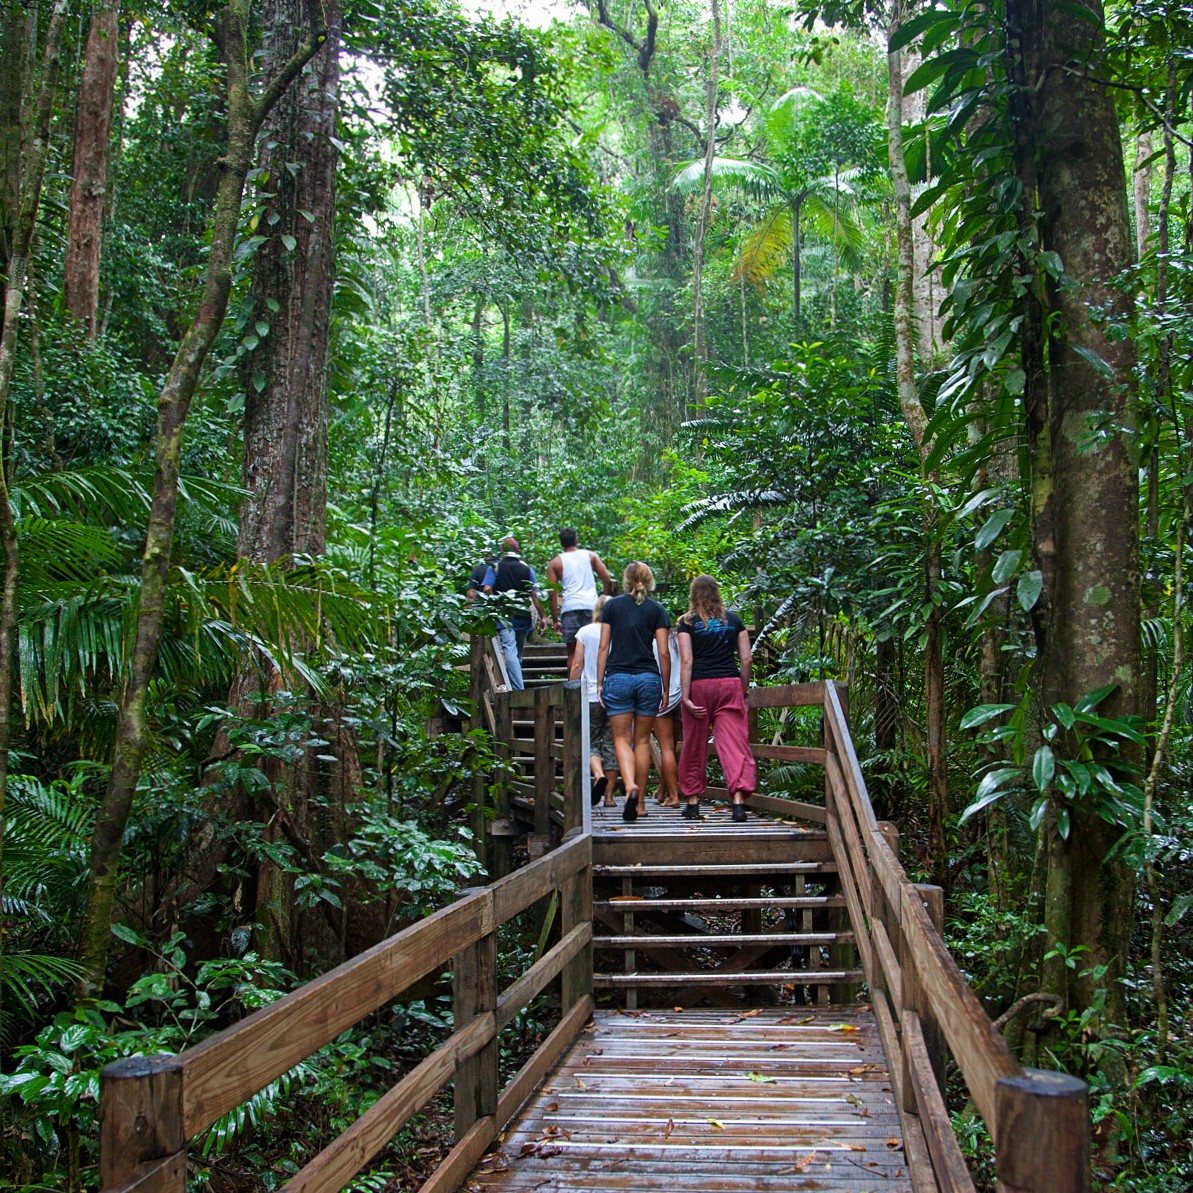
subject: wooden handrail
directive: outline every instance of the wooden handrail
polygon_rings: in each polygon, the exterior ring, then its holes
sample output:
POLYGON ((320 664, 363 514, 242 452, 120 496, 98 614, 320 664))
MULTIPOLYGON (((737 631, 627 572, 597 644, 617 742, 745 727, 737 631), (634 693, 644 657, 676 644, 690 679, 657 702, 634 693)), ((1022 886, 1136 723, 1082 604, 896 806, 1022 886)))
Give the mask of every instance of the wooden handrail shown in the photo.
POLYGON ((1014 1057, 949 952, 941 936, 943 908, 938 888, 918 888, 909 880, 889 839, 892 829, 877 822, 851 738, 837 684, 824 684, 827 827, 892 1076, 910 1163, 930 1163, 939 1190, 972 1193, 973 1188, 947 1114, 943 1092, 945 1049, 951 1052, 994 1141, 1000 1193, 1089 1193, 1089 1154, 1088 1090, 1083 1082, 1065 1075, 1025 1070, 1014 1057))
MULTIPOLYGON (((221 1117, 363 1018, 426 976, 451 964, 455 975, 455 1030, 446 1042, 409 1073, 285 1186, 289 1191, 338 1190, 454 1076, 461 1157, 489 1144, 516 1107, 497 1093, 497 1035, 503 1026, 557 977, 561 977, 564 1020, 573 1035, 591 1010, 591 837, 577 830, 556 850, 490 886, 473 892, 189 1050, 170 1057, 135 1057, 107 1066, 101 1077, 101 1190, 157 1190, 179 1193, 185 1189, 185 1146, 221 1117), (496 931, 503 923, 554 891, 565 909, 563 938, 504 992, 495 991, 496 931)), ((510 1086, 555 1059, 571 1039, 556 1029, 510 1086)))

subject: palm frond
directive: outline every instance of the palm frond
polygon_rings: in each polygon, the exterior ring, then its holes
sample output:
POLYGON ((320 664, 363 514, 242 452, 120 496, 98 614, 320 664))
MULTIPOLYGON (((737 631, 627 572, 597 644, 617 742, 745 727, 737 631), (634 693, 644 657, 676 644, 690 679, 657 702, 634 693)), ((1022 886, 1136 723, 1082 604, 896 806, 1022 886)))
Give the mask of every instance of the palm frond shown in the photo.
POLYGON ((866 242, 865 230, 854 218, 851 204, 835 204, 831 194, 808 193, 802 208, 806 228, 827 243, 835 244, 844 263, 849 266, 860 265, 866 242))
POLYGON ((141 477, 130 470, 108 466, 97 466, 85 469, 58 471, 22 479, 13 485, 10 500, 17 520, 34 517, 56 518, 71 511, 80 517, 106 515, 120 522, 138 522, 144 518, 150 506, 149 492, 141 477))
MULTIPOLYGON (((771 198, 785 193, 780 176, 771 167, 764 164, 740 159, 713 157, 710 172, 714 186, 735 188, 752 197, 771 198)), ((673 178, 671 184, 672 188, 682 193, 688 193, 704 188, 705 159, 697 159, 679 168, 673 178)))
POLYGON ((18 526, 22 565, 22 583, 27 586, 67 578, 90 583, 100 571, 120 565, 124 554, 107 527, 71 520, 51 519, 37 515, 21 519, 18 526))
POLYGON ((72 960, 49 955, 21 952, 5 952, 0 958, 0 996, 7 1005, 15 1001, 18 1013, 27 1018, 32 1018, 38 1010, 38 992, 44 997, 52 996, 56 988, 76 981, 83 976, 84 967, 72 960))
POLYGON ((746 238, 730 279, 737 283, 743 276, 755 287, 761 288, 774 279, 780 266, 790 259, 793 241, 792 211, 787 204, 774 207, 746 238))
POLYGON ((729 514, 788 505, 792 500, 791 496, 781 491, 773 490, 745 490, 702 499, 688 506, 688 514, 676 528, 675 533, 683 533, 718 515, 729 514))
POLYGON ((765 122, 768 135, 771 139, 785 143, 791 140, 798 124, 801 110, 809 104, 824 103, 824 97, 812 88, 805 86, 796 86, 781 94, 770 106, 765 115, 765 122))

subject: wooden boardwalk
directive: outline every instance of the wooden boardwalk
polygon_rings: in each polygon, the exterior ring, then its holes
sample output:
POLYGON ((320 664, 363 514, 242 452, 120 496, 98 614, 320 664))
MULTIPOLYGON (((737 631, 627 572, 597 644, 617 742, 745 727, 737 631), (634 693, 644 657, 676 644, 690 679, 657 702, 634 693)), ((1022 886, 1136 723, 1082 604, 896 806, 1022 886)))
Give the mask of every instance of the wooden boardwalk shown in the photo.
POLYGON ((545 1085, 508 1127, 502 1144, 486 1156, 464 1187, 473 1191, 666 1190, 670 1193, 749 1193, 772 1190, 911 1191, 897 1111, 876 1026, 869 1007, 848 1008, 775 1007, 739 1012, 720 1010, 599 1011, 545 1085))
POLYGON ((105 1067, 101 1081, 100 1185, 104 1193, 187 1193, 188 1151, 224 1116, 365 1017, 424 983, 451 980, 453 1032, 290 1179, 279 1193, 338 1193, 422 1110, 451 1090, 456 1140, 421 1193, 594 1190, 682 1193, 777 1193, 785 1191, 976 1193, 945 1099, 949 1061, 991 1136, 999 1188, 1007 1193, 1089 1193, 1089 1089, 1076 1077, 1022 1068, 944 945, 942 891, 913 883, 898 859, 898 831, 876 819, 850 733, 841 688, 831 682, 750 689, 751 712, 774 719, 774 710, 820 708, 824 745, 782 744, 775 720, 751 746, 758 760, 821 767, 825 803, 810 804, 775 793, 755 795, 746 823, 734 823, 711 787, 703 819, 693 822, 649 802, 645 819, 625 824, 620 807, 592 809, 586 797, 582 693, 578 684, 549 684, 550 652, 540 647, 538 689, 510 693, 498 684, 499 659, 491 641, 473 638, 473 724, 491 732, 501 763, 490 796, 477 773, 478 833, 497 878, 177 1056, 130 1057, 105 1067), (515 1074, 502 1073, 502 1034, 543 994, 559 1009, 560 1019, 515 1074), (534 963, 511 981, 500 965, 499 931, 532 911, 552 926, 534 963))

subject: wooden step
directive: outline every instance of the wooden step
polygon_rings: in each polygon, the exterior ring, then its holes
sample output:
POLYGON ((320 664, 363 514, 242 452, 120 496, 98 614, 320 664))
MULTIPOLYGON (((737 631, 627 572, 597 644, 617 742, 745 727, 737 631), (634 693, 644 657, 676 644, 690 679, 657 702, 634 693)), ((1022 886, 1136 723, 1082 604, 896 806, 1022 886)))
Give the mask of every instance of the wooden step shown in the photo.
POLYGON ((593 972, 593 988, 621 988, 639 986, 675 986, 696 985, 703 986, 784 985, 807 986, 863 983, 865 979, 863 971, 859 969, 837 970, 818 969, 797 971, 787 970, 749 971, 733 973, 714 971, 615 974, 593 972))
POLYGON ((632 912, 649 910, 702 911, 725 912, 737 910, 800 909, 843 908, 847 905, 843 896, 812 896, 720 898, 653 898, 646 896, 636 895, 614 899, 594 901, 594 908, 632 912))
POLYGON ((679 865, 657 864, 625 865, 606 864, 593 866, 594 877, 626 877, 635 878, 651 876, 663 878, 697 878, 711 880, 722 878, 750 879, 764 875, 768 876, 781 875, 835 874, 838 870, 835 862, 763 862, 703 865, 679 865))
POLYGON ((737 948, 753 946, 833 946, 839 944, 852 944, 854 939, 852 932, 828 933, 809 933, 790 932, 757 934, 692 934, 672 936, 650 934, 593 937, 593 948, 634 949, 661 948, 737 948))

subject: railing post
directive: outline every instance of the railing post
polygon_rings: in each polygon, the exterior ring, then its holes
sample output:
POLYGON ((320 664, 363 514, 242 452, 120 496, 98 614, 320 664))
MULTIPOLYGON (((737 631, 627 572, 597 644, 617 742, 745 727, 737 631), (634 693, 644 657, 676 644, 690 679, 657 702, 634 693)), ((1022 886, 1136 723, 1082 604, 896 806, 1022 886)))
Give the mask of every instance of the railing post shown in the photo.
POLYGON ((503 877, 513 869, 510 836, 512 827, 509 768, 513 761, 513 732, 510 694, 506 692, 497 692, 493 696, 497 735, 495 744, 496 755, 506 766, 496 786, 495 819, 492 825, 491 860, 491 873, 494 878, 503 877))
POLYGON ((158 1170, 151 1186, 158 1193, 186 1193, 186 1139, 184 1133, 182 1096, 183 1070, 177 1058, 166 1056, 129 1057, 106 1066, 101 1075, 101 1121, 100 1176, 102 1190, 116 1190, 130 1185, 154 1167, 158 1170))
POLYGON ((581 693, 581 683, 578 679, 564 682, 564 736, 563 779, 564 803, 564 832, 565 838, 571 829, 583 829, 583 770, 587 765, 587 759, 582 758, 581 693))
POLYGON ((999 1193, 1090 1193, 1090 1132, 1087 1084, 1071 1075, 1029 1068, 1022 1077, 1000 1077, 996 1089, 996 1171, 999 1193))
MULTIPOLYGON (((472 795, 471 824, 475 847, 481 868, 487 870, 489 862, 489 843, 488 821, 484 808, 486 787, 484 776, 476 769, 472 779, 472 795)), ((474 731, 484 727, 483 686, 485 639, 482 635, 474 633, 470 635, 470 696, 472 711, 469 728, 474 731)))
POLYGON ((554 788, 555 770, 551 749, 554 743, 554 709, 550 702, 551 691, 546 687, 538 687, 534 693, 534 729, 535 766, 534 779, 534 836, 529 849, 530 859, 534 860, 550 847, 551 814, 550 799, 554 788))
MULTIPOLYGON (((917 960, 912 949, 908 948, 906 935, 900 930, 899 960, 902 974, 904 1011, 915 1011, 919 1019, 925 1046, 938 1088, 943 1092, 946 1086, 947 1046, 938 1018, 925 995, 919 977, 917 960)), ((943 936, 944 920, 944 897, 942 888, 930 885, 916 885, 913 892, 905 892, 905 898, 920 898, 937 934, 943 936)), ((918 1113, 908 1059, 904 1050, 903 1065, 903 1093, 904 1109, 911 1113, 918 1113)))
MULTIPOLYGON (((487 888, 473 888, 463 892, 461 898, 484 896, 487 900, 484 922, 487 931, 477 940, 452 958, 453 1026, 457 1032, 483 1014, 497 1012, 497 981, 496 972, 497 946, 492 892, 487 888)), ((479 1118, 496 1114, 498 1095, 498 1043, 495 1032, 494 1038, 474 1056, 458 1065, 454 1079, 455 1134, 458 1142, 479 1118)))
MULTIPOLYGON (((586 865, 563 881, 560 888, 561 900, 561 935, 565 936, 579 925, 593 921, 591 839, 589 837, 588 858, 586 865)), ((570 1008, 592 991, 592 947, 591 942, 570 961, 563 970, 561 980, 561 1013, 566 1014, 570 1008)), ((582 834, 582 828, 576 828, 565 834, 564 844, 582 834)))

